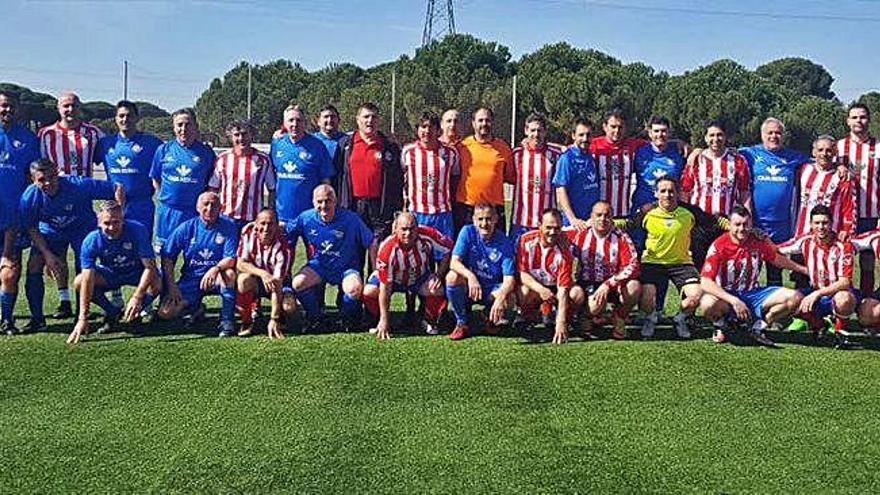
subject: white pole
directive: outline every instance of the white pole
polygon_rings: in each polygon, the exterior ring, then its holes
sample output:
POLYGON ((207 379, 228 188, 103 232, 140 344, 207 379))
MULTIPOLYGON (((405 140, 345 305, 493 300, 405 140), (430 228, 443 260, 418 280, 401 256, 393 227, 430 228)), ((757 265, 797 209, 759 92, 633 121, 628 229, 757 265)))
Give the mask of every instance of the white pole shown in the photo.
POLYGON ((127 60, 124 60, 123 69, 123 99, 128 101, 128 64, 127 60))
POLYGON ((252 67, 250 63, 248 65, 248 73, 247 96, 247 118, 250 122, 252 114, 252 67))
POLYGON ((396 70, 392 72, 391 91, 391 134, 394 135, 396 122, 395 116, 396 104, 396 70))
POLYGON ((513 146, 516 138, 516 129, 517 107, 517 77, 518 76, 514 75, 512 85, 512 97, 511 120, 511 134, 510 145, 513 146))

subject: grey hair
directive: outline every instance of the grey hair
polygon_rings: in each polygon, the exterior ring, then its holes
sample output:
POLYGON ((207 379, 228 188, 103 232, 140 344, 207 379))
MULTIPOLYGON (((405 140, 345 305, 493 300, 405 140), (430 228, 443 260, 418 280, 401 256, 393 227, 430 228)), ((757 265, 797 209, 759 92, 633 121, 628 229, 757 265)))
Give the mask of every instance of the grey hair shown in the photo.
POLYGON ((41 158, 34 161, 30 164, 30 170, 31 174, 38 172, 46 173, 53 171, 58 172, 58 165, 54 162, 49 159, 45 158, 41 158))
POLYGON ((775 124, 779 125, 783 133, 785 132, 785 125, 780 119, 773 117, 767 117, 762 123, 760 129, 763 134, 766 128, 769 124, 775 124))
POLYGON ((823 134, 814 139, 813 143, 812 143, 815 148, 816 143, 817 144, 821 141, 827 141, 831 143, 832 143, 832 145, 836 143, 836 139, 830 134, 823 134))
POLYGON ((114 200, 105 200, 100 203, 99 209, 99 213, 111 213, 122 212, 122 205, 114 200))
POLYGON ((337 197, 334 188, 328 184, 318 184, 313 191, 313 200, 315 200, 319 193, 328 192, 331 198, 336 202, 337 197))

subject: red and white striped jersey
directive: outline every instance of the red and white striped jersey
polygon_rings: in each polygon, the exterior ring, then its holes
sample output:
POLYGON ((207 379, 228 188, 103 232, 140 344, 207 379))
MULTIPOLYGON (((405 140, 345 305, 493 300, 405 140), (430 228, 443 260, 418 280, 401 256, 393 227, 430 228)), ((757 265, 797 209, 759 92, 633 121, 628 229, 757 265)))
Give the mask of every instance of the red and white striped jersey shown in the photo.
POLYGON ((690 203, 713 215, 725 216, 729 214, 735 204, 744 204, 750 197, 750 178, 748 165, 744 157, 732 150, 727 150, 721 157, 715 158, 708 155, 706 151, 700 154, 694 164, 686 167, 682 177, 682 191, 690 203))
POLYGON ((91 177, 93 172, 94 151, 99 139, 105 135, 97 126, 81 121, 78 127, 67 129, 60 127, 60 121, 39 130, 38 136, 40 143, 41 156, 50 160, 58 165, 60 173, 64 175, 83 176, 91 177))
POLYGON ((221 202, 221 210, 224 215, 237 220, 253 221, 263 205, 263 190, 271 191, 275 190, 276 182, 274 168, 268 155, 254 148, 250 154, 237 154, 232 150, 224 151, 217 156, 213 173, 209 180, 208 187, 218 189, 221 202))
POLYGON ((444 257, 450 253, 453 247, 452 240, 448 238, 432 227, 418 225, 418 237, 410 247, 404 248, 400 243, 395 233, 384 240, 379 247, 376 262, 377 269, 380 282, 386 284, 394 283, 406 287, 410 287, 423 279, 432 266, 432 260, 444 257))
POLYGON ((873 251, 876 257, 880 259, 880 228, 857 235, 850 239, 855 249, 862 251, 865 250, 869 250, 873 251))
POLYGON ((807 234, 794 238, 779 245, 778 249, 780 253, 787 255, 800 254, 804 257, 805 263, 808 270, 811 286, 815 289, 827 287, 841 278, 847 277, 852 281, 853 271, 853 245, 849 242, 843 242, 836 240, 836 235, 832 234, 834 241, 828 244, 824 243, 812 234, 807 234))
POLYGON ((512 215, 511 224, 531 228, 537 228, 540 223, 542 212, 548 208, 555 207, 555 190, 552 184, 555 168, 555 164, 561 153, 557 148, 550 146, 540 149, 531 149, 527 145, 513 149, 515 179, 514 180, 512 215))
POLYGON ((518 271, 528 273, 540 283, 547 286, 573 287, 573 256, 566 237, 561 237, 557 245, 546 247, 541 244, 540 231, 534 230, 523 234, 520 238, 517 254, 517 263, 518 271))
POLYGON ((701 276, 713 280, 726 291, 733 292, 748 291, 759 287, 759 278, 763 262, 771 262, 777 258, 777 248, 770 240, 762 240, 750 235, 743 243, 736 243, 728 232, 716 239, 709 248, 701 272, 701 276))
POLYGON ((275 277, 283 280, 288 278, 293 263, 294 253, 285 237, 279 232, 274 243, 270 245, 265 245, 261 242, 254 223, 248 223, 242 230, 239 242, 237 257, 242 260, 254 264, 257 268, 268 271, 275 277))
POLYGON ((810 226, 809 215, 812 208, 820 204, 827 206, 832 210, 832 229, 836 231, 850 232, 854 229, 855 214, 855 187, 850 176, 842 179, 835 167, 828 170, 822 170, 814 163, 807 163, 801 169, 799 173, 798 212, 795 228, 794 237, 802 235, 810 232, 810 226))
POLYGON ((460 175, 459 155, 454 147, 441 144, 435 151, 424 146, 421 142, 417 141, 403 147, 400 160, 406 176, 408 210, 422 214, 433 214, 451 212, 451 177, 460 175))
POLYGON ((640 264, 637 251, 630 237, 621 230, 614 228, 603 237, 599 236, 592 227, 585 230, 566 230, 573 256, 578 260, 578 279, 585 282, 598 283, 606 282, 611 288, 616 288, 630 280, 637 278, 640 271, 640 264))
POLYGON ((857 202, 859 218, 880 218, 880 148, 876 139, 872 137, 866 141, 861 143, 853 141, 851 135, 837 142, 837 155, 839 163, 847 165, 858 178, 858 194, 857 202))
POLYGON ((630 215, 632 187, 634 180, 634 169, 635 155, 639 147, 649 142, 644 140, 635 138, 626 138, 617 142, 612 142, 604 135, 591 140, 590 147, 599 175, 600 191, 600 198, 611 203, 612 215, 616 218, 630 215))

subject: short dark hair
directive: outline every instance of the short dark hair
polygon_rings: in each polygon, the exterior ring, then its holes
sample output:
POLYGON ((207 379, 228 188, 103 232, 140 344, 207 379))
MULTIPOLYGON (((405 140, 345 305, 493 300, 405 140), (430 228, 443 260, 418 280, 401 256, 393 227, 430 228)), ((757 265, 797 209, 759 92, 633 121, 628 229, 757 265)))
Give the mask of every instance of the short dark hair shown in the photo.
POLYGON ((548 214, 552 215, 553 216, 561 223, 562 221, 562 217, 561 212, 556 208, 551 207, 544 209, 542 212, 542 217, 548 214))
POLYGON ((29 167, 32 174, 36 172, 41 172, 45 173, 51 171, 58 171, 58 165, 50 159, 46 158, 41 158, 31 162, 29 167))
POLYGON ((657 179, 656 178, 654 190, 659 190, 659 186, 661 182, 669 182, 673 184, 676 191, 680 190, 679 182, 672 175, 666 175, 657 179))
POLYGON ((0 88, 0 96, 3 96, 12 101, 17 105, 19 102, 19 94, 13 90, 9 89, 0 88))
POLYGON ((621 122, 625 123, 626 119, 624 115, 623 110, 617 107, 611 109, 604 112, 603 117, 603 124, 607 124, 611 118, 618 118, 621 122))
POLYGON ((428 111, 424 111, 420 116, 417 122, 417 128, 427 123, 434 128, 439 129, 440 125, 440 119, 435 113, 428 111))
POLYGON ((847 116, 849 116, 850 111, 854 109, 861 109, 865 111, 869 119, 870 119, 871 114, 870 109, 866 104, 859 102, 855 102, 851 104, 850 104, 847 109, 847 116))
POLYGON ((731 218, 734 214, 745 218, 750 218, 752 215, 750 211, 744 206, 740 204, 735 204, 727 218, 731 218))
POLYGON ((267 212, 272 214, 273 217, 276 222, 278 221, 277 211, 273 208, 267 206, 260 209, 257 215, 258 216, 263 213, 267 212))
POLYGON ((367 110, 374 113, 378 114, 379 113, 379 109, 378 108, 374 103, 370 102, 364 102, 358 107, 357 114, 358 114, 363 110, 367 110))
POLYGON ((715 127, 723 131, 726 135, 727 131, 727 127, 725 122, 721 119, 710 119, 705 122, 705 127, 707 131, 710 128, 715 127))
POLYGON ((252 137, 255 137, 256 129, 254 125, 248 121, 243 119, 235 119, 229 122, 225 128, 225 134, 231 134, 235 129, 242 130, 247 130, 252 137))
POLYGON ((486 106, 479 106, 479 107, 475 109, 472 115, 472 120, 477 116, 475 115, 481 111, 486 111, 488 114, 490 118, 494 119, 494 113, 490 107, 486 106))
POLYGON ((663 116, 654 115, 648 120, 647 127, 649 128, 655 125, 662 125, 668 128, 672 128, 669 119, 663 116))
POLYGON ((117 111, 122 108, 126 108, 129 112, 135 116, 139 116, 139 111, 137 105, 133 102, 126 100, 120 100, 115 107, 117 111))
POLYGON ((332 104, 330 103, 325 103, 319 110, 318 114, 319 114, 325 111, 331 111, 337 115, 338 116, 339 116, 339 112, 337 108, 332 104))
POLYGON ((832 217, 832 213, 831 209, 827 205, 820 204, 813 207, 810 212, 810 218, 811 220, 816 216, 822 215, 830 218, 832 217))
POLYGON ((177 110, 172 113, 171 118, 172 122, 176 117, 181 115, 185 115, 189 116, 194 124, 198 125, 198 121, 194 109, 190 107, 186 107, 177 110))
POLYGON ((586 126, 592 130, 594 127, 593 123, 589 119, 580 116, 573 119, 570 125, 570 131, 573 132, 577 129, 578 126, 586 126))
POLYGON ((546 128, 547 126, 547 121, 545 116, 541 113, 533 112, 527 116, 525 121, 525 125, 529 125, 530 123, 534 123, 536 122, 546 128))

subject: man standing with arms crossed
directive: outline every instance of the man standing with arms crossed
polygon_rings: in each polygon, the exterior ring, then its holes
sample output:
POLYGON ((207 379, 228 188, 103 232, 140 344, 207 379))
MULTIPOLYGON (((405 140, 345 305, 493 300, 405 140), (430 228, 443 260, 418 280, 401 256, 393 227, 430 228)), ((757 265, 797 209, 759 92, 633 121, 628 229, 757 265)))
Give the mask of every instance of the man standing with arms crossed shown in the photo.
POLYGON ((592 123, 586 119, 578 118, 572 124, 571 135, 573 143, 557 160, 553 180, 557 205, 563 214, 564 225, 573 227, 578 230, 583 230, 587 228, 587 221, 590 217, 593 205, 598 201, 600 196, 599 185, 599 178, 593 158, 589 151, 592 123))
MULTIPOLYGON (((95 149, 99 140, 105 135, 99 128, 81 120, 81 101, 75 93, 67 92, 60 95, 57 104, 59 120, 55 123, 39 130, 38 134, 41 150, 41 156, 51 160, 58 165, 60 175, 92 177, 92 165, 95 159, 95 149)), ((62 272, 58 281, 59 305, 52 317, 57 319, 68 318, 73 315, 68 288, 67 250, 60 258, 62 272)))
POLYGON ((560 155, 560 151, 548 145, 546 139, 546 119, 540 114, 531 114, 526 118, 525 127, 526 138, 523 145, 513 150, 513 180, 508 179, 513 185, 513 203, 509 235, 512 241, 516 245, 520 236, 525 232, 538 228, 541 222, 541 216, 546 209, 555 207, 555 191, 552 183, 554 176, 556 162, 560 155))
POLYGON ((503 230, 505 226, 504 197, 504 185, 505 179, 513 180, 513 160, 511 148, 502 140, 493 136, 493 113, 490 108, 480 107, 474 113, 472 123, 474 134, 461 140, 458 148, 461 158, 461 176, 457 187, 455 203, 453 207, 456 232, 464 225, 472 221, 474 205, 484 202, 494 205, 499 216, 499 225, 503 230))
POLYGON ((28 184, 29 165, 40 157, 39 143, 36 135, 26 127, 15 122, 15 114, 19 105, 18 95, 11 91, 0 89, 0 230, 3 234, 3 252, 0 266, 0 328, 7 336, 21 331, 15 327, 14 314, 21 271, 21 258, 22 250, 27 247, 27 238, 21 231, 19 205, 22 194, 28 184))
POLYGON ((614 218, 624 218, 630 215, 631 180, 634 173, 635 151, 648 142, 642 139, 626 137, 626 123, 621 109, 613 109, 604 113, 603 120, 603 126, 604 135, 590 140, 590 150, 599 173, 600 199, 610 202, 614 218))
MULTIPOLYGON (((870 134, 870 110, 865 104, 856 103, 847 108, 847 125, 850 131, 847 137, 837 142, 837 153, 838 165, 848 166, 856 178, 857 188, 857 203, 858 215, 855 232, 860 233, 868 232, 876 227, 880 218, 880 148, 875 137, 870 134)), ((860 253, 860 288, 864 295, 872 293, 874 288, 874 269, 876 258, 871 250, 865 250, 860 253)))

